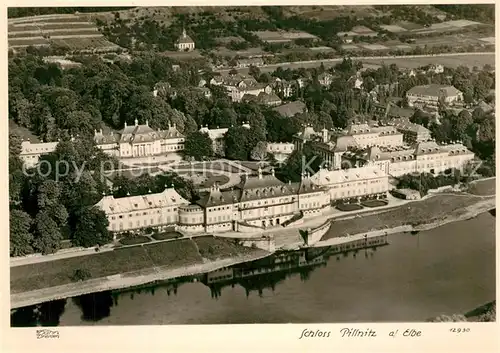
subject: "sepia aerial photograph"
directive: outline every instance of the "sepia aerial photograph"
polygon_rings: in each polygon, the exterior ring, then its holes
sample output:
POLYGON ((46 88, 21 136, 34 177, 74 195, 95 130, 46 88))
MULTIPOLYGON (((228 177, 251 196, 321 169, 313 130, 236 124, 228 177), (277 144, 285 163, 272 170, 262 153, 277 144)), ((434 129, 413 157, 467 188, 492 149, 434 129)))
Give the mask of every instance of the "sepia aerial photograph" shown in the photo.
POLYGON ((115 7, 8 7, 8 77, 10 284, 10 326, 20 327, 237 324, 496 322, 495 18, 495 4, 418 5, 115 7))

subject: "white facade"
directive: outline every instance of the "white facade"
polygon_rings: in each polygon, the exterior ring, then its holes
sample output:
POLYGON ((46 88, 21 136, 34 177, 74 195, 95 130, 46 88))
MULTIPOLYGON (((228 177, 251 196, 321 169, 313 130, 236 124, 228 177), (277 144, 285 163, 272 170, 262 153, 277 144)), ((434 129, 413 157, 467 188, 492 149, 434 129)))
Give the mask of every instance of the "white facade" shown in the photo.
POLYGON ((94 133, 94 140, 97 146, 107 153, 120 158, 134 158, 168 154, 169 153, 182 151, 184 148, 185 137, 177 130, 175 125, 169 125, 168 130, 159 130, 155 131, 149 126, 147 121, 145 125, 139 125, 136 118, 134 126, 129 126, 125 123, 124 129, 116 134, 112 132, 106 136, 101 130, 94 133))
POLYGON ((462 168, 474 158, 474 154, 461 144, 439 145, 432 141, 419 143, 416 148, 387 151, 374 147, 369 151, 368 158, 369 162, 375 165, 386 173, 396 177, 412 173, 428 173, 437 174, 445 171, 449 169, 458 169, 462 168))
POLYGON ((22 141, 21 146, 20 159, 22 160, 26 167, 34 167, 38 162, 41 156, 47 154, 54 152, 57 146, 58 142, 36 143, 32 143, 28 140, 29 141, 22 141))
POLYGON ((331 170, 321 169, 311 177, 311 181, 315 184, 326 188, 329 190, 331 201, 349 198, 358 198, 373 195, 385 195, 389 189, 388 175, 376 166, 366 166, 359 168, 354 168, 343 170, 331 170))
POLYGON ((108 229, 113 232, 117 232, 134 231, 142 228, 151 227, 159 227, 177 225, 178 221, 178 209, 182 206, 188 205, 189 201, 185 200, 174 188, 167 188, 161 193, 136 196, 130 196, 116 199, 112 196, 104 196, 96 205, 105 212, 109 222, 108 229))
POLYGON ((354 140, 359 147, 364 148, 371 146, 403 146, 403 134, 398 131, 394 126, 383 126, 371 127, 366 124, 353 124, 348 129, 348 135, 352 136, 354 140))
POLYGON ((286 143, 282 142, 274 143, 269 143, 268 141, 267 146, 267 151, 268 153, 277 154, 291 154, 295 149, 295 145, 292 143, 286 143))
POLYGON ((409 107, 418 106, 438 106, 440 99, 446 104, 458 103, 463 101, 463 93, 459 91, 459 90, 452 86, 439 85, 435 84, 429 84, 431 85, 418 86, 411 88, 406 94, 407 99, 409 107))
POLYGON ((193 40, 187 35, 185 30, 183 30, 183 32, 181 36, 175 44, 176 48, 180 51, 191 51, 195 49, 195 44, 193 40))

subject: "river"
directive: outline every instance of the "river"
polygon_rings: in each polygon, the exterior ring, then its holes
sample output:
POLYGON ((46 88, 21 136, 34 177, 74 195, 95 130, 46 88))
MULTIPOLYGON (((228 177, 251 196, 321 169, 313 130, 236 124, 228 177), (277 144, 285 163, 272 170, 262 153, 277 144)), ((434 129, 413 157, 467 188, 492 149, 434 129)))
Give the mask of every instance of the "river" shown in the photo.
POLYGON ((318 323, 411 321, 420 322, 440 314, 464 313, 495 298, 495 218, 487 212, 473 219, 449 224, 432 230, 415 234, 395 234, 388 237, 389 245, 344 254, 322 255, 318 265, 306 268, 297 268, 283 272, 276 272, 241 280, 228 281, 210 285, 191 281, 151 286, 142 290, 136 289, 125 292, 106 292, 42 304, 38 310, 38 319, 34 319, 33 308, 22 308, 10 317, 13 326, 30 326, 38 323, 45 326, 94 325, 221 324, 260 323, 318 323))

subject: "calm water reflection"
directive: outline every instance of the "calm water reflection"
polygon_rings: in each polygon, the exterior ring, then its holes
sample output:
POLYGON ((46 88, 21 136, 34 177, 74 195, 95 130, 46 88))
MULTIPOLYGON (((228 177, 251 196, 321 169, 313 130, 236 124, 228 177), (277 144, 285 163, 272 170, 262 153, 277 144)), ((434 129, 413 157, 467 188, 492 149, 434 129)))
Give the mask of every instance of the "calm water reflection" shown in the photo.
POLYGON ((24 308, 11 315, 12 326, 57 325, 221 324, 246 323, 265 323, 421 321, 440 314, 464 313, 495 298, 495 218, 487 213, 470 220, 451 224, 426 232, 391 235, 389 239, 390 245, 341 255, 331 255, 322 249, 296 253, 281 265, 280 272, 267 258, 254 265, 239 266, 235 269, 204 276, 178 279, 173 282, 121 292, 102 292, 71 299, 42 304, 34 315, 33 308, 24 308), (258 268, 260 275, 248 276, 249 271, 258 268))

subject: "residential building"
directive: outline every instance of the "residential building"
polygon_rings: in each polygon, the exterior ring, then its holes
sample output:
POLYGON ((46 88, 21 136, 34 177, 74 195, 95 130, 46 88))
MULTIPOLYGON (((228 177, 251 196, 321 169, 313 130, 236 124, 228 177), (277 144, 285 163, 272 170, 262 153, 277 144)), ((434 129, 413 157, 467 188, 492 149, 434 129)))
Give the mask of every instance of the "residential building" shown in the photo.
POLYGON ((448 105, 463 102, 463 93, 454 87, 452 86, 433 84, 428 84, 430 85, 416 86, 407 91, 406 96, 410 107, 416 106, 421 107, 429 106, 433 107, 437 107, 440 101, 448 105))
POLYGON ((175 125, 169 125, 168 130, 154 130, 149 126, 147 120, 145 125, 139 125, 136 118, 134 126, 127 126, 126 122, 123 129, 117 133, 103 134, 102 129, 94 132, 94 141, 98 147, 108 154, 121 158, 129 158, 153 156, 182 151, 184 148, 185 137, 177 129, 175 125))
POLYGON ((284 98, 288 98, 292 96, 296 90, 297 88, 295 83, 288 81, 279 79, 281 78, 276 78, 273 84, 272 85, 273 90, 284 98))
POLYGON ((439 74, 444 73, 444 66, 440 64, 432 64, 428 66, 426 72, 429 73, 439 74))
POLYGON ((319 84, 323 86, 328 87, 332 84, 334 77, 333 75, 327 72, 324 72, 319 75, 318 76, 318 80, 319 84))
POLYGON ((333 202, 348 199, 354 199, 368 197, 372 196, 377 197, 384 197, 387 193, 389 189, 389 183, 388 176, 385 172, 374 166, 364 166, 366 167, 334 170, 321 169, 315 174, 311 178, 312 183, 327 189, 330 195, 330 200, 333 202))
POLYGON ((253 65, 253 66, 260 67, 264 65, 264 60, 261 58, 243 58, 237 60, 237 68, 247 68, 253 65))
POLYGON ((273 108, 274 111, 278 112, 281 116, 290 118, 298 114, 304 113, 307 112, 307 107, 305 103, 301 101, 295 101, 287 103, 286 103, 280 106, 273 108))
POLYGON ((210 84, 215 85, 220 85, 226 88, 227 91, 233 102, 240 102, 244 95, 248 95, 257 96, 261 93, 271 94, 273 91, 270 85, 264 83, 260 83, 256 81, 253 77, 247 77, 240 75, 233 75, 229 76, 217 76, 213 78, 210 82, 210 84))
POLYGON ((191 51, 195 49, 195 43, 187 34, 184 28, 182 34, 179 38, 175 44, 176 48, 180 51, 191 51))
POLYGON ((105 196, 95 205, 105 212, 109 222, 108 229, 112 232, 136 231, 143 228, 150 227, 158 227, 162 228, 177 225, 179 218, 179 207, 189 205, 189 201, 185 200, 172 186, 160 193, 135 196, 129 196, 121 198, 115 198, 111 195, 105 196))

